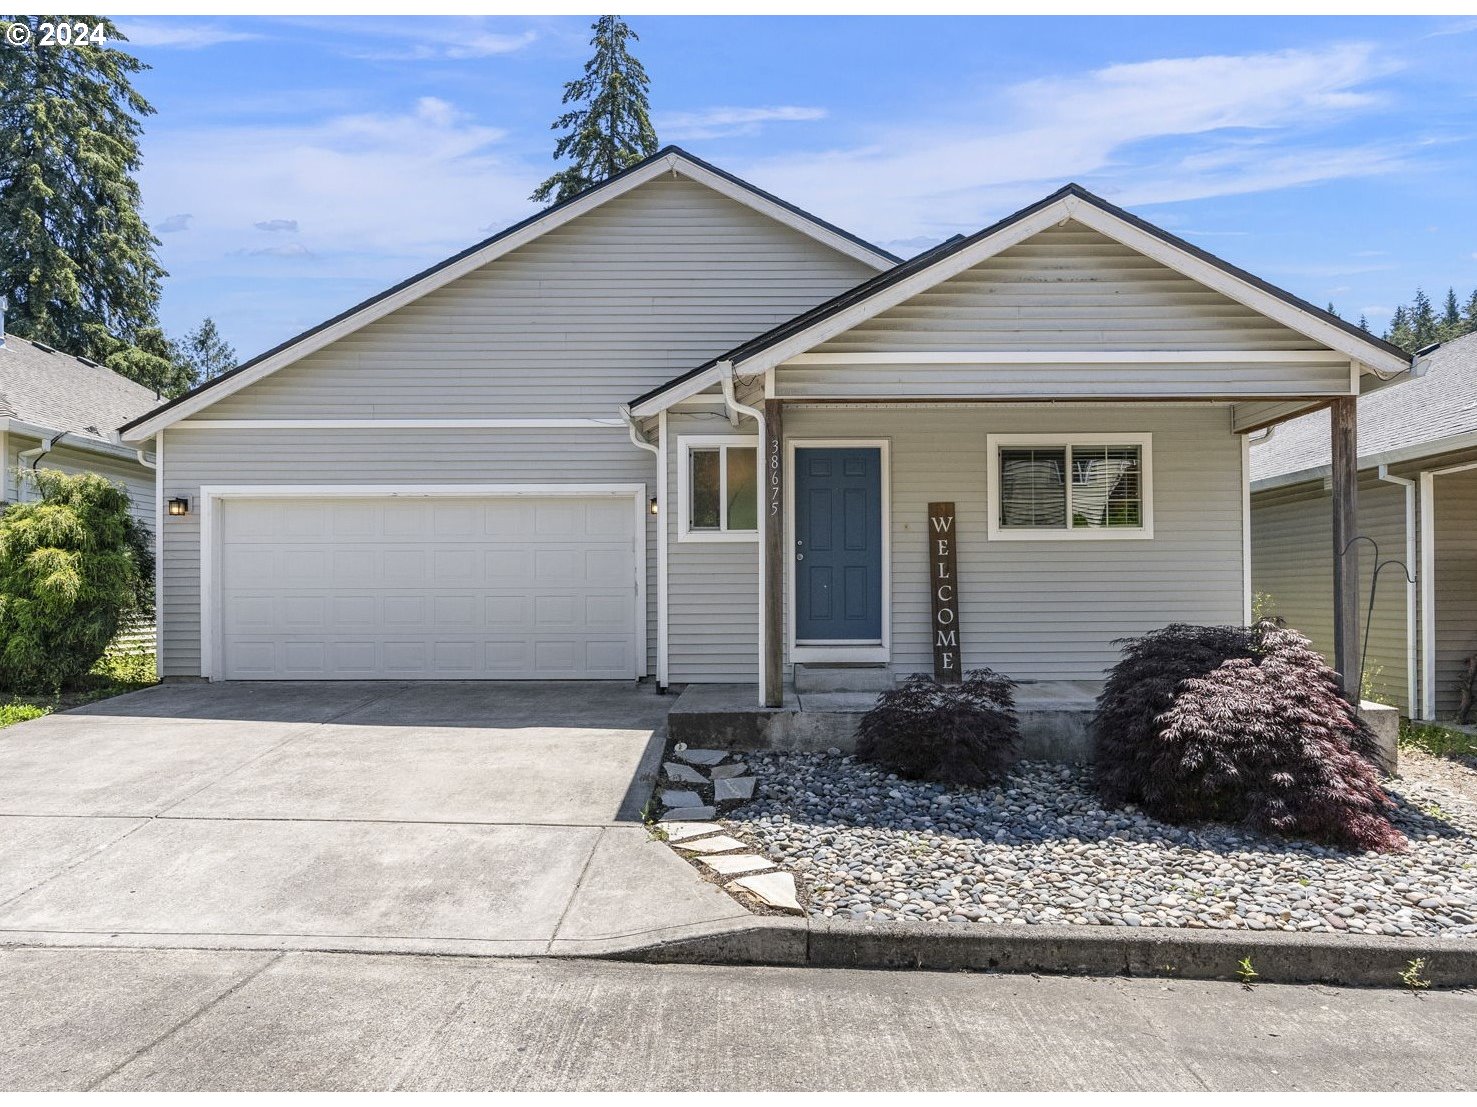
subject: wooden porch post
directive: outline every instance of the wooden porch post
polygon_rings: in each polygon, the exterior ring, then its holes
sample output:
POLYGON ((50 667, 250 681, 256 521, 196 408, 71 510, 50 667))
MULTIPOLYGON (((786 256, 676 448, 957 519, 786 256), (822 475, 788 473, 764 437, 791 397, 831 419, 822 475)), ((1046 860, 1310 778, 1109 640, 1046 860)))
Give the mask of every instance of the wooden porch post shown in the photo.
POLYGON ((784 598, 785 558, 784 532, 786 515, 784 501, 783 401, 767 398, 764 403, 765 433, 763 448, 765 539, 763 571, 765 606, 762 616, 764 629, 764 653, 762 661, 764 667, 765 707, 780 707, 783 703, 784 598))
POLYGON ((1360 695, 1359 564, 1359 550, 1353 540, 1358 533, 1357 500, 1358 473, 1357 452, 1357 397, 1347 396, 1334 401, 1331 410, 1331 467, 1335 668, 1340 673, 1345 697, 1357 704, 1360 695))

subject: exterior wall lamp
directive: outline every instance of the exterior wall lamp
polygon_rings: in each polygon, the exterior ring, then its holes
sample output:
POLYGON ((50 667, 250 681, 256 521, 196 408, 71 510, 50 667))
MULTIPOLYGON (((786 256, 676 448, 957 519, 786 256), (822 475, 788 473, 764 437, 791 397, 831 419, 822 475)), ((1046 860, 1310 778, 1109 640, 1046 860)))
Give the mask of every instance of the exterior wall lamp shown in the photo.
POLYGON ((654 516, 659 513, 659 505, 658 500, 655 496, 649 499, 649 513, 654 516))
POLYGON ((188 497, 171 498, 168 502, 168 514, 172 516, 184 516, 189 514, 190 510, 190 503, 188 497))

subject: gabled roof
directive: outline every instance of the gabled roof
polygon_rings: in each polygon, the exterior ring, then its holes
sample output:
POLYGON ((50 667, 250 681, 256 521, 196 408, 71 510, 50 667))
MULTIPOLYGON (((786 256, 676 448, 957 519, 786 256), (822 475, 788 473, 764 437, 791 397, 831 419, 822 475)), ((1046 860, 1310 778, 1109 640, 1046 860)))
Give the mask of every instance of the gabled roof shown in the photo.
MULTIPOLYGON (((1477 445, 1477 333, 1444 343, 1421 357, 1423 374, 1359 399, 1357 437, 1360 467, 1364 468, 1410 460, 1477 445)), ((1281 424, 1267 441, 1252 446, 1250 475, 1255 489, 1274 487, 1322 477, 1329 468, 1330 432, 1327 411, 1319 411, 1281 424)))
POLYGON ((0 348, 0 420, 12 420, 43 431, 66 432, 70 440, 87 440, 117 445, 116 427, 153 409, 159 402, 155 392, 95 362, 73 356, 7 333, 0 348))
POLYGON ((424 270, 209 381, 120 428, 126 437, 137 442, 352 332, 668 171, 709 187, 874 268, 887 269, 900 262, 898 257, 674 146, 669 146, 573 198, 553 205, 424 270))
POLYGON ((1073 219, 1180 272, 1388 376, 1409 368, 1409 356, 1401 349, 1284 290, 1277 287, 1112 204, 1073 182, 977 233, 946 242, 863 283, 631 401, 633 414, 647 414, 654 401, 671 402, 707 387, 717 379, 717 367, 726 361, 750 374, 779 363, 991 257, 1062 220, 1073 219))

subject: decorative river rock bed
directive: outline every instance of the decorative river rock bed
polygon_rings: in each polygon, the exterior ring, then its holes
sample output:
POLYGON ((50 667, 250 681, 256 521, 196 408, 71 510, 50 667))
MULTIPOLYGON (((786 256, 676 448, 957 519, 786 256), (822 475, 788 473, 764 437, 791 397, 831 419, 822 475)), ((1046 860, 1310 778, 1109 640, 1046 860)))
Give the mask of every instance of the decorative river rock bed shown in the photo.
POLYGON ((1357 933, 1477 938, 1477 790, 1454 791, 1414 765, 1388 786, 1400 805, 1393 819, 1411 841, 1407 853, 1351 853, 1220 825, 1179 827, 1157 822, 1132 808, 1104 809, 1093 788, 1090 768, 1022 761, 1002 785, 981 791, 904 781, 850 757, 803 753, 746 753, 742 755, 757 784, 754 801, 724 812, 719 826, 706 806, 703 834, 673 844, 721 872, 758 872, 757 862, 795 874, 800 882, 799 899, 812 916, 872 920, 1059 925, 1084 924, 1357 933), (721 849, 694 850, 719 832, 727 832, 721 849))

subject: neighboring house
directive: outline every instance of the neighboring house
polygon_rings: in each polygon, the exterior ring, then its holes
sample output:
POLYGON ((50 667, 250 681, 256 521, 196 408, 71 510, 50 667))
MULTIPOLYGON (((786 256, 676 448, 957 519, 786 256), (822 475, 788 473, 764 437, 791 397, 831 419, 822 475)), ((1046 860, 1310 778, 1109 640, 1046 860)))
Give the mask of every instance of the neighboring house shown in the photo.
POLYGON ((0 485, 0 504, 36 498, 36 488, 17 471, 50 468, 72 473, 95 472, 123 486, 129 494, 135 515, 155 531, 155 476, 149 464, 151 453, 121 442, 116 427, 158 406, 156 393, 99 364, 7 333, 0 341, 0 456, 4 470, 0 485))
POLYGON ((124 440, 158 450, 162 497, 181 503, 162 530, 163 673, 176 678, 598 678, 753 684, 753 695, 774 704, 797 665, 905 673, 933 668, 928 504, 951 501, 957 513, 957 607, 964 668, 988 665, 1019 679, 1097 681, 1118 654, 1113 640, 1173 621, 1241 622, 1250 608, 1246 433, 1404 374, 1410 360, 1398 350, 1070 185, 997 225, 904 262, 672 147, 573 200, 546 210, 124 427, 124 440))
MULTIPOLYGON (((1380 562, 1397 562, 1381 570, 1369 632, 1366 681, 1376 695, 1416 718, 1450 717, 1458 708, 1467 658, 1477 652, 1477 335, 1468 335, 1422 353, 1415 378, 1367 399, 1358 414, 1359 530, 1378 544, 1380 562)), ((1328 414, 1322 411, 1282 425, 1252 451, 1253 499, 1253 584, 1270 599, 1274 612, 1310 635, 1323 651, 1331 647, 1331 588, 1328 414)), ((1361 543, 1361 619, 1366 612, 1375 553, 1369 543, 1361 543)))

